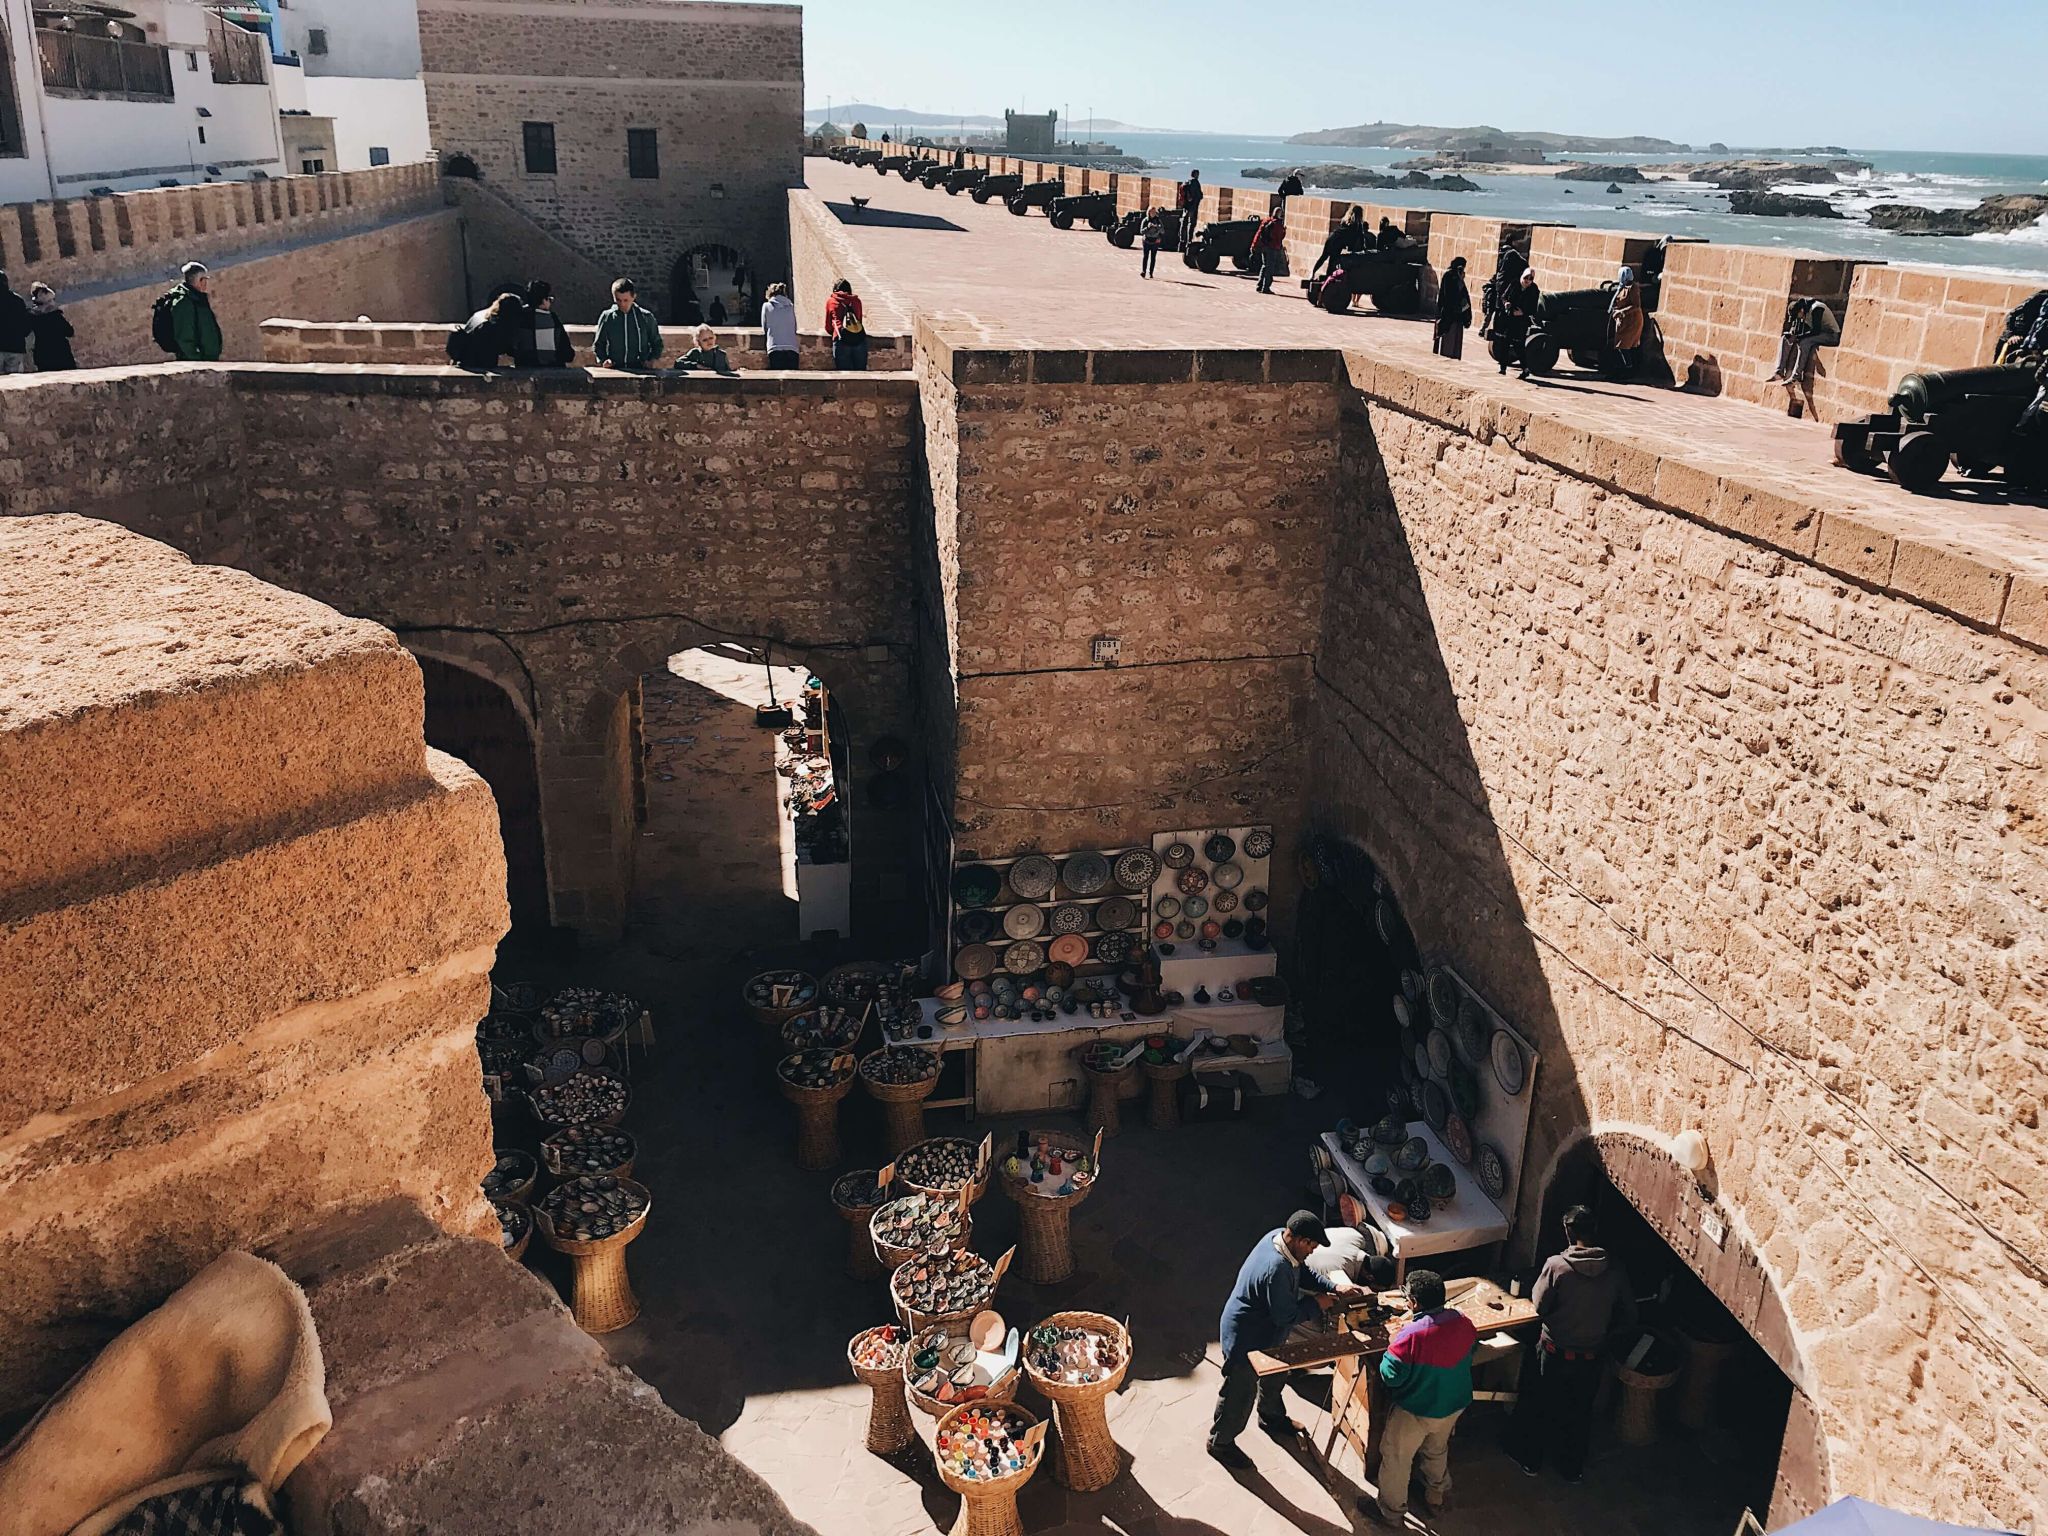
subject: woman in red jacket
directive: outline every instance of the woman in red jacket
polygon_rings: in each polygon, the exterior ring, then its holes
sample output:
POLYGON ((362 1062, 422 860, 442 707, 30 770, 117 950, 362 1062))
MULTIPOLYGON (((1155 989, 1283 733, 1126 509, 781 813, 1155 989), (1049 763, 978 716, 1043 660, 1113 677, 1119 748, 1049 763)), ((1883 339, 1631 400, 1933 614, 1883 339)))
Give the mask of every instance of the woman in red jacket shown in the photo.
POLYGON ((848 280, 841 278, 834 286, 825 309, 825 328, 833 347, 833 368, 843 370, 866 370, 868 349, 862 304, 848 280))

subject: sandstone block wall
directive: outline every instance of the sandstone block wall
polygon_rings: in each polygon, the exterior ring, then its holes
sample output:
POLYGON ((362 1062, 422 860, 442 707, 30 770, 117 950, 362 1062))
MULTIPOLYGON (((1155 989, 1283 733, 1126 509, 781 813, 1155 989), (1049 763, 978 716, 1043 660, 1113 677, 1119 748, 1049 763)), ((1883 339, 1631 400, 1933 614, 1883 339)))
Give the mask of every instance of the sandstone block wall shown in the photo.
MULTIPOLYGON (((261 324, 263 362, 425 366, 446 366, 449 325, 320 325, 297 320, 271 319, 261 324)), ((768 356, 761 328, 718 328, 718 341, 736 370, 759 371, 767 367, 768 356)), ((909 367, 910 348, 906 337, 870 335, 870 371, 902 371, 909 367)), ((800 368, 826 372, 832 368, 832 344, 821 334, 799 334, 800 368)), ((695 346, 695 327, 661 327, 664 362, 671 363, 695 346)), ((566 326, 579 366, 594 363, 594 325, 566 326)))
POLYGON ((116 1331, 220 1253, 366 1201, 403 1196, 450 1230, 486 1234, 495 1226, 476 1186, 492 1155, 472 1042, 496 942, 506 926, 504 870, 490 793, 463 765, 424 748, 419 670, 389 633, 235 572, 193 565, 175 551, 107 524, 58 515, 0 521, 0 775, 10 787, 0 831, 0 1221, 11 1277, 0 1303, 0 1416, 31 1407, 116 1331))
POLYGON ((875 276, 856 246, 847 237, 833 206, 797 190, 788 194, 792 290, 801 329, 823 331, 825 304, 836 282, 844 277, 862 299, 864 320, 871 334, 909 336, 913 311, 908 303, 875 276))
MULTIPOLYGON (((1669 247, 1656 323, 1665 361, 1676 383, 1688 389, 1784 408, 1789 397, 1782 388, 1765 383, 1777 363, 1779 333, 1792 300, 1823 300, 1840 323, 1849 305, 1851 280, 1867 264, 1809 253, 1715 246, 1701 241, 1669 247)), ((1837 348, 1822 348, 1816 356, 1815 381, 1829 377, 1836 366, 1837 348)))
POLYGON ((2041 1396, 2048 1311, 2039 1283, 2048 1156, 2038 1133, 2048 1012, 2048 838, 2043 837, 2043 654, 1626 493, 1558 466, 1535 422, 1474 409, 1448 392, 1397 399, 1354 365, 1364 396, 1348 418, 1318 671, 1312 817, 1360 842, 1388 875, 1425 951, 1453 959, 1545 1052, 1518 1231, 1531 1243, 1546 1167, 1586 1131, 1704 1132, 1731 1244, 1754 1245, 1786 1321, 1759 1336, 1818 1411, 1833 1487, 1969 1523, 2024 1530, 2046 1518, 2048 1407, 2041 1396))
POLYGON ((1940 269, 1864 265, 1856 271, 1841 340, 1827 377, 1814 389, 1816 415, 1830 423, 1886 409, 1893 386, 1908 372, 1989 364, 2006 314, 2043 286, 2039 279, 2007 279, 1940 269))
POLYGON ((644 299, 667 315, 672 268, 685 253, 706 242, 738 249, 754 272, 770 280, 785 275, 788 243, 785 190, 801 181, 801 11, 795 6, 680 3, 664 0, 421 0, 419 24, 430 128, 443 154, 468 154, 492 188, 602 270, 635 276, 644 299), (527 120, 553 123, 558 167, 554 174, 529 174, 524 166, 522 126, 527 120), (627 131, 640 127, 656 131, 660 176, 643 180, 628 175, 627 131))

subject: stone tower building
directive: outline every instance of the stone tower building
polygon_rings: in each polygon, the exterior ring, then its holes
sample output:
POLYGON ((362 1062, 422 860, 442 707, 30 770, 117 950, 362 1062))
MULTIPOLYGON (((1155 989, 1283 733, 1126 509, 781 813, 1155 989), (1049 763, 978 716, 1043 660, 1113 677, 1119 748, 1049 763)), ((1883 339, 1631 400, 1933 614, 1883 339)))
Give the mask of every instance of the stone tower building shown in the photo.
POLYGON ((669 0, 419 0, 420 42, 432 140, 444 157, 466 156, 475 164, 482 189, 475 201, 508 203, 554 240, 521 241, 515 231, 494 231, 495 241, 527 246, 526 263, 586 291, 615 275, 630 274, 666 320, 674 271, 692 252, 707 246, 735 253, 763 280, 783 276, 787 262, 786 190, 802 180, 802 35, 800 7, 669 0), (570 252, 595 270, 561 272, 570 252))

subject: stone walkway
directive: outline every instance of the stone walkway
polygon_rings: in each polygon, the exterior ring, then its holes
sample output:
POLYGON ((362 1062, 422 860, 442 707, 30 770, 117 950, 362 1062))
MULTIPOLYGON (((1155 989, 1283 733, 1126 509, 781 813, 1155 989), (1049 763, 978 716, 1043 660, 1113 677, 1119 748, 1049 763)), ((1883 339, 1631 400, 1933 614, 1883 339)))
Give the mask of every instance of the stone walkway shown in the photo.
POLYGON ((1020 219, 1002 208, 820 158, 805 160, 806 182, 833 212, 870 273, 870 304, 926 320, 955 345, 1053 349, 1317 347, 1339 349, 1369 367, 1378 362, 1479 395, 1481 405, 1544 413, 1575 429, 1618 437, 1713 473, 1738 473, 1789 499, 1854 515, 1884 536, 1912 538, 2048 581, 2048 509, 1960 489, 1938 498, 1915 498, 1883 479, 1852 474, 1831 465, 1828 430, 1748 404, 1646 385, 1615 384, 1571 369, 1537 382, 1499 375, 1473 330, 1466 335, 1466 357, 1454 363, 1431 355, 1429 322, 1378 316, 1367 307, 1331 316, 1305 302, 1296 276, 1281 280, 1272 296, 1257 295, 1254 280, 1229 267, 1208 277, 1163 253, 1154 280, 1140 278, 1138 251, 1122 252, 1085 227, 1061 233, 1037 212, 1020 219), (853 195, 870 200, 864 211, 850 205, 853 195))

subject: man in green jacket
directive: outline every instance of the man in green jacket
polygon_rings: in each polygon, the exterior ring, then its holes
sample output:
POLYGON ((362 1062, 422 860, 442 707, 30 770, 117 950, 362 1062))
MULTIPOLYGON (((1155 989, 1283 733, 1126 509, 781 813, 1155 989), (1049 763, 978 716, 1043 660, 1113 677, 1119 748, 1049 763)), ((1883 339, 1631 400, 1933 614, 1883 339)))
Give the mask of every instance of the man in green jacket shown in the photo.
POLYGON ((210 274, 203 264, 191 261, 181 269, 181 282, 168 296, 176 358, 181 361, 213 362, 222 358, 222 333, 210 301, 210 274))
POLYGON ((1380 1362, 1379 1375, 1393 1404, 1382 1438, 1377 1497, 1363 1506, 1366 1513, 1385 1525, 1403 1527, 1409 1503, 1411 1473, 1419 1467, 1429 1508, 1441 1509, 1449 1494, 1448 1448, 1453 1430, 1472 1397, 1472 1361, 1477 1343, 1476 1328, 1463 1314, 1446 1306, 1446 1284, 1436 1272, 1420 1268, 1409 1273, 1406 1284, 1412 1320, 1395 1334, 1380 1362))
POLYGON ((662 344, 658 324, 651 312, 637 307, 635 286, 629 278, 619 278, 612 286, 614 303, 599 319, 594 340, 594 352, 603 367, 611 369, 642 369, 653 365, 661 356, 662 344))

